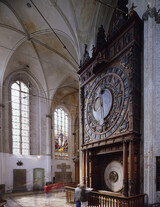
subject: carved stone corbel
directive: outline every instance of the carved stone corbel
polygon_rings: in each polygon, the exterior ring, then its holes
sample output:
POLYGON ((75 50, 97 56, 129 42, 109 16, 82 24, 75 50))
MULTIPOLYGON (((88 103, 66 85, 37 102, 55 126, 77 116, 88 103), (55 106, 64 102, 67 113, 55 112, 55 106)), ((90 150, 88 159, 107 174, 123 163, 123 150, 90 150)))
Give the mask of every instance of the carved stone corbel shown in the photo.
POLYGON ((144 15, 143 13, 142 18, 144 21, 148 20, 148 17, 154 18, 155 16, 155 19, 156 23, 160 23, 160 8, 157 12, 155 7, 151 8, 150 5, 147 5, 147 9, 145 13, 144 11, 144 15))

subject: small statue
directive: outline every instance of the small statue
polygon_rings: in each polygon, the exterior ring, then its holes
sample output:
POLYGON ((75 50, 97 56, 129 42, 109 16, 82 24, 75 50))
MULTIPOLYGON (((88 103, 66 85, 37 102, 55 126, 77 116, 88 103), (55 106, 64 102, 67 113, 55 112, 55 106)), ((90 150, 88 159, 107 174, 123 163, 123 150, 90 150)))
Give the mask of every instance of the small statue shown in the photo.
POLYGON ((95 54, 95 46, 93 44, 92 49, 92 58, 95 54))
POLYGON ((160 21, 160 8, 156 13, 155 18, 155 20, 159 25, 160 21))
POLYGON ((133 4, 135 3, 132 3, 132 5, 130 9, 129 10, 129 16, 131 16, 135 13, 134 8, 138 7, 133 4))
POLYGON ((103 25, 101 25, 101 28, 100 26, 98 32, 97 36, 97 40, 96 49, 99 50, 103 48, 106 42, 105 37, 106 39, 105 31, 103 27, 103 25))
POLYGON ((83 64, 84 64, 90 59, 89 54, 87 50, 87 44, 85 44, 85 51, 83 57, 83 64))

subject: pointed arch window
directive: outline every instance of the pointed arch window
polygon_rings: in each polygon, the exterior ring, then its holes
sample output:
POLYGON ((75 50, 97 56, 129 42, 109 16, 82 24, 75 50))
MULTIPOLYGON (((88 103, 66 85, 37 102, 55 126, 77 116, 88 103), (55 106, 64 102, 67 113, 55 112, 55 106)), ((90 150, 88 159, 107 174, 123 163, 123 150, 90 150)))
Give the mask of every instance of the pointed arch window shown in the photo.
POLYGON ((11 86, 11 101, 12 121, 12 153, 15 154, 29 155, 30 153, 30 136, 29 117, 29 87, 27 87, 25 83, 21 81, 15 81, 11 86))
POLYGON ((69 127, 68 122, 68 114, 61 108, 57 108, 54 113, 54 125, 55 143, 55 159, 67 160, 68 158, 68 131, 69 127))

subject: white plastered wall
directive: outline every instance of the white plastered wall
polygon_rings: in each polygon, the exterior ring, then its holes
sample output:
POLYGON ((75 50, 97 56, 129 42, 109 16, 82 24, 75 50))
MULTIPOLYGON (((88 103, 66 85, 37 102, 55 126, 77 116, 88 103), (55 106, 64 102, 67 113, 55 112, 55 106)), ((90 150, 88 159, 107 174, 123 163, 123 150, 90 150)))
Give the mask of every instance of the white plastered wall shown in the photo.
POLYGON ((2 107, 1 119, 1 125, 3 129, 1 135, 1 139, 0 167, 0 184, 5 184, 5 188, 6 192, 13 190, 13 169, 26 169, 26 186, 27 190, 33 190, 33 168, 43 168, 45 173, 44 182, 51 181, 51 158, 49 145, 50 139, 50 133, 48 130, 51 128, 47 126, 50 124, 46 117, 47 113, 47 103, 46 99, 40 97, 45 97, 42 89, 36 78, 35 78, 25 70, 21 72, 21 78, 24 77, 30 79, 32 88, 35 87, 32 93, 35 95, 30 99, 34 102, 31 106, 31 154, 27 156, 21 155, 13 155, 11 147, 12 144, 11 139, 11 131, 9 107, 10 102, 9 99, 9 84, 11 79, 16 77, 19 72, 13 73, 6 81, 3 87, 3 94, 4 92, 3 101, 4 107, 2 107), (23 162, 23 166, 17 166, 18 159, 23 162))
POLYGON ((3 169, 1 172, 1 181, 0 183, 5 184, 5 189, 6 193, 9 192, 11 192, 13 189, 13 169, 26 169, 26 187, 28 191, 34 190, 33 189, 33 169, 36 168, 43 168, 45 173, 44 178, 44 182, 50 181, 50 171, 47 169, 50 169, 51 164, 50 159, 51 161, 50 156, 41 156, 40 158, 37 156, 16 156, 11 154, 5 153, 0 153, 0 159, 3 164, 3 169), (17 163, 19 159, 23 164, 22 166, 17 166, 17 163))

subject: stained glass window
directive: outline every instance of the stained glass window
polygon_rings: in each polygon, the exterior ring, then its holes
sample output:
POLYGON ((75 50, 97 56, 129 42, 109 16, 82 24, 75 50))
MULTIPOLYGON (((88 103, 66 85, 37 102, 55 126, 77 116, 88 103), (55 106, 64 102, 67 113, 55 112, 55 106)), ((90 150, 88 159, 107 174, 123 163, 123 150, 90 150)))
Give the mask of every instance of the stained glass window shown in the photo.
POLYGON ((29 129, 30 131, 29 122, 29 88, 21 81, 15 81, 11 86, 11 98, 12 118, 12 150, 13 154, 17 154, 28 155, 30 152, 30 136, 29 129))
POLYGON ((55 157, 56 159, 67 160, 68 158, 68 114, 61 108, 57 108, 54 113, 54 122, 55 146, 55 157))

